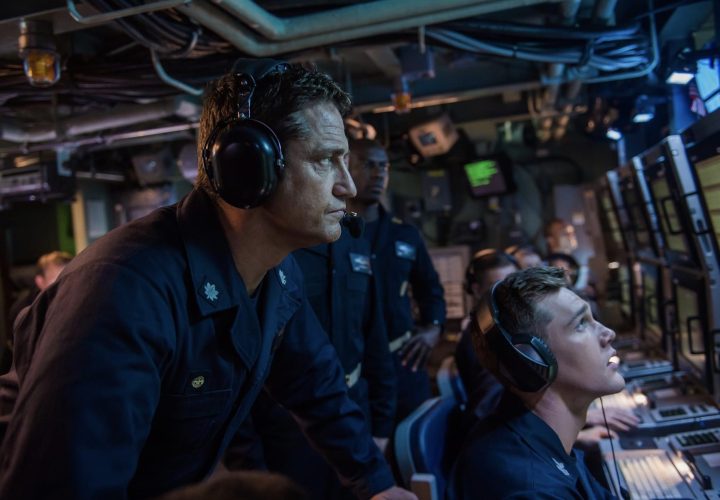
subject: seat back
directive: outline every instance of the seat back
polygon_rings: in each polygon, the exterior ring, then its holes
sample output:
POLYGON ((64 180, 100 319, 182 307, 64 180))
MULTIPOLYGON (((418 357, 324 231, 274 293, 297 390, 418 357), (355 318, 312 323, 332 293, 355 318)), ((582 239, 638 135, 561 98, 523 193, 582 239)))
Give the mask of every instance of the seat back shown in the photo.
POLYGON ((464 407, 467 403, 467 394, 463 383, 458 371, 456 362, 454 356, 448 356, 442 362, 436 376, 436 381, 441 397, 451 397, 455 399, 459 406, 464 407))
POLYGON ((464 431, 461 427, 461 411, 453 397, 439 397, 428 400, 398 425, 395 435, 395 451, 400 474, 405 485, 411 487, 420 499, 444 499, 446 481, 454 458, 461 442, 464 431))

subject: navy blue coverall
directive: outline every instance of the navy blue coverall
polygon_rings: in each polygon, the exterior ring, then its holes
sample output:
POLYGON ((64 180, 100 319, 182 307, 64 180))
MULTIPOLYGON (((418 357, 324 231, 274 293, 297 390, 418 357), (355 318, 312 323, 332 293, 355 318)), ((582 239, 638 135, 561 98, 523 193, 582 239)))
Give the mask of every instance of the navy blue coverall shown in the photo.
POLYGON ((365 237, 371 242, 373 268, 380 287, 389 344, 394 360, 398 377, 398 403, 395 420, 400 421, 431 396, 430 387, 427 371, 423 369, 413 373, 409 367, 402 367, 399 352, 415 331, 411 300, 408 292, 412 289, 412 297, 418 306, 421 325, 444 324, 446 312, 442 287, 422 237, 416 228, 394 217, 379 204, 379 219, 366 225, 365 237))
MULTIPOLYGON (((344 228, 340 239, 335 242, 297 251, 293 254, 303 273, 308 299, 337 352, 344 371, 349 395, 364 411, 371 425, 372 436, 389 437, 393 429, 395 406, 395 370, 389 350, 386 332, 372 274, 369 243, 365 240, 353 238, 344 228)), ((287 475, 305 488, 313 499, 332 499, 349 497, 349 491, 342 490, 335 474, 319 454, 312 449, 289 414, 267 396, 261 395, 253 408, 252 415, 254 430, 262 441, 262 449, 257 449, 256 437, 249 429, 243 429, 228 454, 228 467, 265 468, 287 475)))
POLYGON ((448 500, 474 500, 478 498, 561 499, 611 499, 615 497, 594 478, 583 461, 583 453, 575 448, 569 455, 565 450, 557 434, 539 417, 525 407, 517 397, 506 391, 495 413, 485 421, 478 423, 465 441, 465 446, 458 457, 453 470, 448 493, 448 500))
POLYGON ((205 477, 212 472, 262 388, 294 414, 313 444, 325 455, 361 499, 393 486, 392 474, 372 440, 361 410, 347 395, 344 370, 306 298, 300 270, 291 255, 266 274, 255 303, 249 296, 236 267, 212 202, 203 191, 194 190, 176 206, 166 207, 109 233, 75 258, 52 287, 39 297, 17 328, 15 370, 20 390, 0 453, 0 498, 32 498, 113 499, 150 497, 205 477))

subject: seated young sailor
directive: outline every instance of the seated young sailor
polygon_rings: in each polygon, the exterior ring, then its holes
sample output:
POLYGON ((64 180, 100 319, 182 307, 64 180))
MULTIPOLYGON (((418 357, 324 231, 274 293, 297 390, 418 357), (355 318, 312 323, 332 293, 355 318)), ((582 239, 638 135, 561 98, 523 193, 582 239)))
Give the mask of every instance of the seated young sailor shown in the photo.
POLYGON ((591 475, 583 461, 582 453, 572 447, 585 423, 588 406, 596 398, 620 391, 626 383, 618 371, 618 358, 611 344, 616 333, 594 320, 587 303, 568 287, 562 269, 535 267, 514 273, 494 285, 474 311, 473 342, 477 355, 485 366, 498 377, 507 390, 496 412, 473 429, 455 465, 450 484, 449 499, 498 498, 614 498, 591 475))

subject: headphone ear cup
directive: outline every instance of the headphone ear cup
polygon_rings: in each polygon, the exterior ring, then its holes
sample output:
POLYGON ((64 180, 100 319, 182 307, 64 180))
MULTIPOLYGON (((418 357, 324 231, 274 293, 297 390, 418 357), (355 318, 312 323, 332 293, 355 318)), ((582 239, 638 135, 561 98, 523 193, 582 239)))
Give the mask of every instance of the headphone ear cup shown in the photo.
POLYGON ((505 354, 509 355, 506 359, 506 364, 513 374, 512 378, 517 388, 524 392, 538 392, 552 383, 557 376, 557 364, 555 356, 545 342, 540 337, 524 334, 506 336, 510 349, 505 349, 505 354))
POLYGON ((216 135, 213 144, 209 144, 209 176, 218 195, 229 204, 239 208, 253 208, 263 203, 275 191, 284 166, 284 161, 280 144, 276 135, 266 124, 253 119, 240 119, 231 123, 226 130, 216 135))

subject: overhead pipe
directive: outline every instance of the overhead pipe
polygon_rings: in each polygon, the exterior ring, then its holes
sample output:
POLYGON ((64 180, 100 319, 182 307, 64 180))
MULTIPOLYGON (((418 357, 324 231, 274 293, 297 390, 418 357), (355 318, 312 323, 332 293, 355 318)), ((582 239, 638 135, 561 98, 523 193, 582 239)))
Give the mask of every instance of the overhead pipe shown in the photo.
POLYGON ((93 113, 65 119, 55 123, 50 123, 39 126, 30 126, 26 127, 6 123, 0 124, 0 139, 18 143, 28 143, 47 142, 105 130, 139 124, 173 116, 189 119, 198 119, 200 112, 199 105, 182 98, 175 97, 148 104, 137 105, 119 106, 107 112, 93 113))
MULTIPOLYGON (((550 82, 546 89, 544 107, 554 109, 559 92, 559 88, 565 68, 565 64, 561 63, 552 63, 547 66, 547 78, 550 82)), ((569 26, 574 24, 582 0, 564 0, 560 6, 563 17, 563 24, 569 26)))
POLYGON ((284 18, 277 17, 250 0, 211 0, 214 4, 218 5, 267 39, 275 41, 286 41, 326 33, 407 18, 481 4, 498 4, 498 0, 445 0, 441 2, 434 0, 417 0, 409 1, 383 0, 341 7, 313 14, 284 18))
MULTIPOLYGON (((415 16, 348 29, 334 31, 337 26, 332 26, 332 32, 307 36, 303 38, 282 42, 269 42, 256 36, 252 31, 225 12, 211 5, 197 1, 188 5, 176 7, 177 9, 220 36, 242 51, 252 56, 263 57, 302 50, 304 49, 410 29, 425 25, 435 24, 515 8, 544 3, 555 3, 563 0, 495 0, 476 5, 440 11, 435 13, 415 16)), ((408 7, 413 2, 407 1, 400 4, 408 7)))
POLYGON ((617 0, 598 0, 595 5, 594 10, 594 14, 593 16, 595 20, 600 22, 600 24, 605 25, 609 24, 614 13, 617 2, 617 0))

